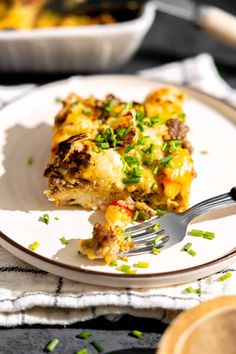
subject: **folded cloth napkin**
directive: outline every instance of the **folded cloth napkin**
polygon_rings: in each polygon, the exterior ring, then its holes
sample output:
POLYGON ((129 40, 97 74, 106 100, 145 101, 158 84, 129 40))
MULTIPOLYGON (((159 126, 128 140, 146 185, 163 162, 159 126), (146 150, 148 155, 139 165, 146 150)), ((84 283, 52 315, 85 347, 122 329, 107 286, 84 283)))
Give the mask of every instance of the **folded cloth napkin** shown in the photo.
MULTIPOLYGON (((90 285, 75 282, 52 275, 22 262, 0 247, 0 326, 10 326, 39 323, 44 324, 68 324, 78 321, 82 321, 94 318, 101 315, 110 315, 113 319, 123 314, 129 314, 137 316, 154 318, 168 322, 181 311, 189 308, 215 296, 236 294, 235 281, 236 264, 224 271, 189 284, 157 289, 121 289, 90 285), (184 294, 183 290, 188 286, 202 290, 202 294, 184 294), (229 271, 234 275, 225 282, 215 281, 218 277, 229 271)), ((236 105, 236 92, 225 83, 219 75, 212 59, 208 54, 202 54, 197 57, 147 70, 141 73, 161 80, 194 86, 215 95, 236 105)), ((18 97, 34 86, 32 84, 18 87, 0 87, 0 106, 18 97)))

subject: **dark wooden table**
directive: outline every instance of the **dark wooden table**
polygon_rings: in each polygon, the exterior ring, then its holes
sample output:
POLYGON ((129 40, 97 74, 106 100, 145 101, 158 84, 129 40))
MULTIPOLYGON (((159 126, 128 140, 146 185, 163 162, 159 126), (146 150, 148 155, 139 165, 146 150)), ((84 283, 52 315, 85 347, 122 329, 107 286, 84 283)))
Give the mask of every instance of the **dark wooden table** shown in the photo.
MULTIPOLYGON (((143 318, 143 319, 125 316, 117 322, 111 322, 103 318, 99 318, 91 321, 82 322, 78 322, 70 326, 41 326, 37 325, 14 328, 0 328, 0 354, 23 354, 27 353, 34 354, 42 353, 46 343, 53 337, 59 338, 61 342, 54 353, 69 354, 73 354, 84 346, 85 342, 75 337, 83 329, 89 330, 93 335, 103 346, 106 353, 114 353, 127 354, 136 353, 149 354, 154 353, 161 335, 167 326, 158 320, 143 318), (135 339, 128 334, 135 329, 141 330, 144 334, 143 339, 135 339)), ((156 20, 151 30, 147 36, 141 48, 134 58, 119 71, 119 73, 135 73, 136 71, 178 60, 204 52, 207 52, 213 55, 220 73, 227 82, 236 88, 236 51, 226 47, 199 30, 199 29, 192 27, 190 23, 176 19, 166 15, 158 14, 156 20)), ((61 79, 66 78, 71 75, 78 74, 82 74, 73 72, 69 74, 47 74, 40 73, 36 74, 28 73, 15 74, 11 73, 0 73, 0 85, 10 85, 33 82, 42 84, 61 79)), ((236 2, 231 0, 222 2, 221 0, 213 1, 208 0, 204 3, 210 3, 225 9, 236 15, 236 2)), ((91 349, 88 353, 96 353, 96 349, 91 349)))

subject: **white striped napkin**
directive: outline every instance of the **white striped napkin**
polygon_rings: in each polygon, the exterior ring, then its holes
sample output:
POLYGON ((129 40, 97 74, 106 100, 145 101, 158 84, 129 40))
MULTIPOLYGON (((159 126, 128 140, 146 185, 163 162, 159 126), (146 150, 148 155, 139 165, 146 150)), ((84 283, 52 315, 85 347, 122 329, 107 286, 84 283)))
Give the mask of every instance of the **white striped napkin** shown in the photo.
MULTIPOLYGON (((0 248, 0 326, 10 326, 39 323, 44 324, 69 324, 73 322, 91 319, 101 315, 112 316, 127 314, 144 317, 151 317, 169 322, 179 311, 189 308, 213 297, 221 295, 236 294, 235 280, 236 265, 224 271, 188 285, 201 290, 202 294, 183 294, 186 285, 155 289, 120 289, 82 284, 51 275, 24 263, 0 248), (214 281, 221 275, 229 271, 234 275, 225 282, 214 281)), ((148 70, 140 73, 167 81, 194 86, 211 93, 231 103, 236 104, 236 92, 221 79, 211 57, 205 53, 194 58, 148 70)), ((15 87, 6 87, 0 86, 0 107, 15 99, 35 85, 24 85, 15 87)))

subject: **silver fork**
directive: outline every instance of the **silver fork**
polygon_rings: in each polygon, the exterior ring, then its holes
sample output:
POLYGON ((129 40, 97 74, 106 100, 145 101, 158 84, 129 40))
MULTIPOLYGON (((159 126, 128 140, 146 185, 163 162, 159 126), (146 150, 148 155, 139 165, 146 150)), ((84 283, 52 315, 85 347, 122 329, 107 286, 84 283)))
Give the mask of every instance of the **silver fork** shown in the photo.
POLYGON ((196 217, 213 210, 224 208, 229 206, 236 205, 236 187, 233 187, 229 192, 203 201, 195 205, 186 211, 178 214, 172 213, 166 213, 159 217, 155 217, 147 221, 134 226, 132 226, 126 229, 125 234, 131 236, 136 248, 121 254, 127 256, 138 255, 153 252, 153 247, 163 250, 168 248, 173 245, 180 242, 184 239, 189 222, 196 217), (161 238, 154 245, 153 243, 157 238, 161 238), (157 230, 155 230, 155 224, 159 224, 157 230))

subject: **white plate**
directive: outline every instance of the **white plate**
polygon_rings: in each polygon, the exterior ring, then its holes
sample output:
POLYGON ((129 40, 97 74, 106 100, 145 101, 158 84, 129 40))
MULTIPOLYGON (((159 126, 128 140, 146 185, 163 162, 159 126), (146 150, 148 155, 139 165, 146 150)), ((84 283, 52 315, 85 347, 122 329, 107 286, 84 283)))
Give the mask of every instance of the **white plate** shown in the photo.
MULTIPOLYGON (((160 256, 150 255, 139 256, 137 260, 150 261, 149 269, 139 269, 135 277, 120 273, 115 268, 107 266, 101 261, 90 261, 76 253, 78 238, 91 236, 92 224, 103 216, 101 212, 93 212, 67 207, 56 207, 42 195, 48 181, 42 175, 49 156, 51 141, 51 129, 55 114, 59 108, 55 101, 56 96, 64 96, 72 90, 84 96, 91 94, 101 97, 108 93, 113 93, 126 100, 142 100, 147 93, 162 84, 134 76, 94 76, 85 78, 75 78, 41 87, 3 109, 0 113, 0 215, 1 245, 18 257, 29 263, 52 273, 78 281, 119 287, 141 287, 160 286, 193 280, 207 275, 224 268, 236 260, 235 242, 236 219, 235 214, 236 208, 231 208, 197 220, 192 227, 216 232, 215 240, 209 240, 187 236, 182 243, 162 252, 160 256), (196 258, 179 251, 186 242, 192 242, 197 254, 196 258), (37 220, 44 212, 50 215, 49 226, 37 220), (31 252, 27 246, 37 240, 41 245, 35 252, 31 252), (62 245, 59 238, 63 236, 70 240, 66 247, 62 245), (26 165, 29 156, 33 157, 34 163, 30 166, 26 165)), ((190 139, 195 148, 194 157, 197 176, 193 183, 191 197, 191 204, 216 195, 229 191, 236 181, 235 147, 236 131, 234 123, 236 113, 233 108, 211 97, 186 88, 191 97, 185 108, 191 130, 190 139), (201 150, 208 150, 208 155, 201 154, 201 150)), ((128 264, 136 264, 137 258, 131 257, 128 264)))

